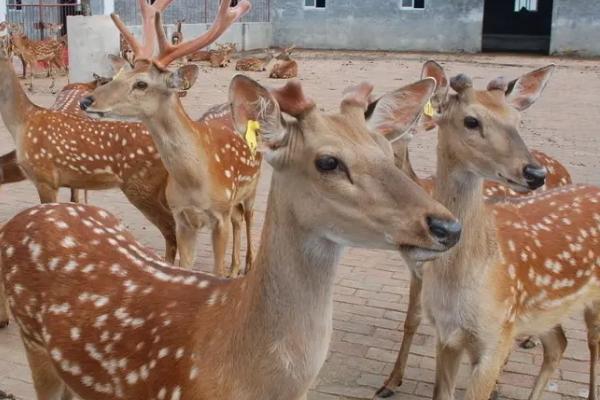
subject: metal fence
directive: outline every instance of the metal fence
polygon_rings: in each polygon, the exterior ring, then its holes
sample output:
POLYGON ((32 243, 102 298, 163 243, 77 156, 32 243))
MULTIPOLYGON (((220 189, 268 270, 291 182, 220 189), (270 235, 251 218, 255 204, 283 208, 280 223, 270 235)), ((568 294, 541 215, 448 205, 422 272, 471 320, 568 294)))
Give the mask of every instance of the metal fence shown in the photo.
POLYGON ((21 4, 14 2, 7 3, 7 9, 6 18, 8 22, 19 24, 22 28, 24 32, 29 38, 38 40, 53 36, 53 32, 48 30, 48 24, 63 24, 62 29, 55 34, 62 35, 66 33, 66 24, 67 16, 72 15, 81 15, 80 5, 74 4, 44 3, 40 0, 38 4, 21 4))
MULTIPOLYGON (((179 20, 183 20, 187 23, 209 23, 213 21, 216 15, 220 0, 174 0, 164 13, 164 20, 166 24, 174 24, 179 20)), ((141 22, 140 11, 133 0, 115 0, 115 11, 127 25, 139 25, 141 22)), ((270 12, 271 0, 252 0, 252 10, 242 18, 242 22, 270 22, 270 12)), ((233 4, 237 0, 232 0, 233 4)))

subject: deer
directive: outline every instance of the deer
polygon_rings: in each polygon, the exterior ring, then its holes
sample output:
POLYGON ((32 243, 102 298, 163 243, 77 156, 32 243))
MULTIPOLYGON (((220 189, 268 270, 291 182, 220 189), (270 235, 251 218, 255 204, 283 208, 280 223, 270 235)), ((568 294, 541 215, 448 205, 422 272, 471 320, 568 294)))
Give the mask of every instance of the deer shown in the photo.
POLYGON ((239 59, 236 63, 235 67, 236 71, 243 71, 262 72, 267 70, 267 67, 274 57, 273 51, 268 51, 264 56, 260 57, 256 56, 239 59))
POLYGON ((597 282, 598 224, 600 189, 589 185, 569 185, 524 198, 490 205, 483 200, 483 179, 495 180, 519 192, 536 189, 544 184, 545 171, 532 156, 518 133, 520 114, 539 98, 553 71, 553 65, 526 74, 510 85, 503 79, 492 80, 486 90, 475 90, 469 77, 459 74, 447 83, 456 92, 433 106, 440 111, 434 117, 438 130, 438 162, 434 198, 449 208, 463 224, 463 235, 457 246, 441 257, 423 266, 422 305, 437 334, 434 399, 453 399, 457 371, 463 352, 469 356, 473 368, 465 399, 488 399, 515 338, 520 335, 534 335, 540 338, 544 351, 543 363, 530 397, 538 400, 568 344, 560 322, 575 309, 584 309, 591 357, 590 370, 590 399, 596 399, 595 366, 598 357, 600 289, 597 282))
MULTIPOLYGON (((410 347, 414 336, 421 322, 421 304, 422 278, 421 274, 411 274, 408 309, 403 331, 404 333, 395 365, 390 375, 383 386, 376 393, 375 398, 387 398, 392 396, 398 386, 402 385, 402 380, 407 363, 410 347)), ((531 153, 538 164, 546 168, 547 173, 544 184, 534 192, 518 192, 503 184, 495 181, 485 180, 483 191, 486 203, 493 208, 496 203, 504 201, 528 201, 527 197, 540 191, 571 185, 572 181, 570 175, 565 167, 555 159, 540 151, 532 150, 531 153)), ((407 130, 403 137, 393 143, 396 165, 429 193, 433 194, 436 181, 435 176, 420 179, 413 169, 409 159, 408 144, 416 129, 407 130)), ((448 79, 442 66, 431 60, 424 63, 422 77, 431 77, 440 83, 435 92, 433 98, 436 104, 442 104, 448 96, 448 79)), ((430 118, 423 114, 424 120, 419 120, 419 130, 432 130, 436 125, 430 118)), ((520 343, 522 348, 531 348, 536 345, 530 337, 520 343)), ((512 87, 520 81, 515 79, 507 87, 512 87)), ((528 76, 524 76, 521 80, 526 80, 528 76)), ((378 102, 374 101, 371 108, 378 102)), ((549 71, 554 67, 548 67, 549 71)), ((418 270, 415 265, 414 270, 418 270)))
POLYGON ((249 10, 251 4, 247 1, 240 2, 234 7, 230 7, 228 0, 222 0, 215 20, 208 32, 196 38, 174 46, 170 44, 164 32, 161 13, 156 13, 155 28, 160 52, 156 57, 134 38, 116 14, 112 15, 113 20, 134 51, 136 60, 133 67, 115 76, 111 82, 98 88, 88 97, 81 100, 81 107, 92 116, 121 118, 128 117, 139 119, 147 126, 169 175, 166 191, 166 198, 175 220, 180 267, 190 268, 194 264, 196 249, 196 239, 199 231, 206 225, 211 228, 215 271, 222 276, 226 274, 224 260, 229 234, 232 229, 234 248, 230 271, 233 276, 240 274, 239 251, 241 222, 245 221, 247 245, 246 272, 252 268, 253 256, 251 228, 253 217, 253 207, 262 156, 251 150, 245 139, 228 126, 211 125, 209 120, 194 124, 181 105, 177 91, 186 90, 194 84, 198 74, 198 66, 191 64, 185 65, 172 75, 166 69, 170 63, 205 47, 216 40, 237 20, 249 10))
POLYGON ((176 21, 176 30, 171 35, 171 43, 172 45, 176 45, 182 42, 183 42, 182 24, 185 22, 185 19, 180 19, 176 21))
POLYGON ((296 61, 291 58, 292 51, 294 50, 295 46, 290 47, 285 49, 279 54, 275 58, 276 60, 272 67, 270 72, 269 77, 273 79, 287 79, 294 78, 298 76, 298 65, 296 61))
MULTIPOLYGON (((399 251, 417 262, 441 256, 459 240, 461 228, 452 215, 394 166, 391 148, 385 137, 368 129, 363 113, 373 86, 364 83, 346 92, 338 113, 323 114, 295 81, 271 92, 245 76, 237 75, 229 85, 230 106, 237 132, 244 134, 249 121, 261 124, 259 150, 273 168, 264 228, 255 268, 243 277, 227 280, 202 272, 173 267, 136 241, 117 218, 100 208, 86 205, 44 204, 21 212, 0 229, 0 261, 6 302, 19 325, 38 398, 97 400, 109 398, 206 399, 304 399, 326 358, 332 327, 333 288, 336 265, 346 245, 399 251)), ((430 78, 414 89, 421 102, 412 111, 418 114, 436 85, 430 78)), ((391 94, 390 103, 400 104, 404 98, 391 94)), ((176 71, 165 79, 176 79, 176 71)), ((388 113, 378 107, 374 113, 388 113)))
POLYGON ((29 90, 33 92, 33 82, 34 72, 39 62, 48 62, 48 75, 51 79, 50 91, 54 93, 55 80, 52 71, 53 65, 60 70, 66 71, 66 67, 63 62, 62 57, 64 47, 64 43, 58 40, 52 39, 48 39, 37 41, 29 40, 26 35, 20 32, 15 32, 10 36, 14 47, 13 51, 19 55, 23 64, 23 74, 26 79, 27 66, 29 66, 29 76, 30 74, 29 90))

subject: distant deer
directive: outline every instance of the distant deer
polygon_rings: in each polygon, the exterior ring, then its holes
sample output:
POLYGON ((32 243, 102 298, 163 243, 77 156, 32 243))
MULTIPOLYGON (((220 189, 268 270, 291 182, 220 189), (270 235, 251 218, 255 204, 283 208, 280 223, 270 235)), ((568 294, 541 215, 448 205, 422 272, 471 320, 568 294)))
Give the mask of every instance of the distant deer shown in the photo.
POLYGON ((261 57, 256 56, 239 59, 236 63, 235 69, 238 71, 246 71, 259 72, 266 71, 269 64, 273 59, 274 55, 272 51, 268 51, 267 54, 261 57))
POLYGON ((11 39, 14 46, 14 52, 18 54, 24 63, 23 68, 24 76, 28 66, 30 78, 29 91, 33 90, 33 76, 39 62, 46 62, 48 65, 48 75, 52 80, 50 88, 53 93, 55 81, 52 71, 54 65, 58 70, 66 71, 67 68, 63 61, 62 56, 64 47, 64 43, 55 39, 46 39, 38 41, 33 41, 27 38, 23 33, 16 32, 11 35, 11 39))
POLYGON ((269 77, 275 79, 288 79, 293 78, 298 76, 298 65, 296 61, 291 58, 291 55, 296 46, 292 46, 292 47, 284 49, 281 53, 276 56, 276 60, 272 67, 270 72, 269 77))
POLYGON ((190 268, 195 260, 196 238, 203 226, 208 225, 212 230, 212 239, 216 273, 225 275, 224 257, 232 222, 234 253, 231 270, 233 275, 239 274, 239 251, 241 222, 245 221, 247 244, 246 271, 252 267, 253 255, 251 232, 254 200, 261 162, 261 155, 251 150, 245 140, 233 130, 231 126, 211 125, 208 120, 198 124, 193 123, 183 108, 176 92, 189 89, 197 77, 198 67, 194 65, 182 66, 176 75, 169 75, 165 68, 175 60, 207 46, 219 37, 239 18, 248 10, 249 4, 246 0, 231 9, 227 0, 222 0, 217 17, 209 31, 199 37, 175 46, 170 45, 164 33, 160 12, 156 16, 155 32, 158 38, 160 54, 156 57, 134 38, 117 16, 113 15, 114 22, 134 50, 136 61, 132 69, 121 73, 109 83, 95 90, 91 96, 81 101, 81 107, 91 114, 125 116, 140 118, 149 129, 169 173, 166 196, 176 222, 178 250, 180 255, 180 266, 190 268))
MULTIPOLYGON (((413 274, 411 278, 409 300, 407 315, 405 320, 401 347, 393 371, 382 388, 377 393, 376 398, 386 398, 392 396, 396 388, 401 385, 408 358, 410 347, 414 336, 421 322, 421 301, 422 279, 420 274, 413 274)), ((521 201, 512 199, 534 195, 539 191, 565 186, 571 184, 571 178, 565 167, 556 160, 542 152, 534 150, 530 152, 539 164, 547 169, 545 184, 533 193, 523 193, 515 191, 508 186, 494 181, 485 180, 483 193, 489 206, 493 207, 504 199, 508 201, 521 201)), ((435 184, 435 176, 420 179, 414 171, 409 158, 408 144, 415 129, 408 130, 404 126, 394 129, 390 129, 388 135, 394 135, 398 132, 404 132, 401 139, 394 141, 393 146, 397 166, 406 173, 429 193, 433 193, 435 184)), ((433 77, 439 83, 434 94, 432 102, 439 105, 444 102, 448 95, 448 79, 442 67, 434 61, 424 63, 422 77, 433 77)), ((429 116, 423 115, 418 129, 431 129, 436 126, 434 121, 429 116)), ((531 346, 531 340, 524 342, 523 346, 531 346)), ((515 85, 518 80, 514 80, 508 87, 515 85)), ((371 104, 371 109, 377 102, 371 104)), ((369 120, 371 124, 377 122, 369 120)), ((526 197, 522 201, 528 201, 526 197)))
MULTIPOLYGON (((102 209, 85 205, 47 204, 23 211, 0 229, 0 264, 7 301, 23 339, 38 399, 71 399, 74 395, 83 400, 124 399, 271 399, 304 400, 326 358, 332 330, 333 289, 336 265, 346 245, 400 251, 416 262, 441 256, 459 240, 460 226, 448 212, 394 166, 390 145, 377 133, 369 132, 363 115, 372 87, 364 84, 347 92, 338 114, 322 114, 296 82, 272 93, 246 77, 236 76, 230 86, 230 102, 236 130, 242 136, 251 120, 261 125, 261 151, 274 169, 260 248, 255 269, 243 279, 223 280, 204 273, 171 267, 134 239, 117 218, 102 209), (292 121, 282 118, 281 109, 297 117, 292 121)), ((435 84, 430 78, 418 87, 418 93, 404 93, 415 100, 413 112, 417 114, 432 92, 435 84)), ((176 82, 181 72, 163 73, 167 81, 176 82)), ((186 154, 186 147, 179 147, 179 154, 186 154)), ((374 112, 389 115, 387 109, 374 112)))
POLYGON ((175 32, 172 33, 171 38, 171 43, 172 45, 176 45, 183 42, 182 23, 185 22, 185 19, 181 19, 176 21, 176 28, 175 32))

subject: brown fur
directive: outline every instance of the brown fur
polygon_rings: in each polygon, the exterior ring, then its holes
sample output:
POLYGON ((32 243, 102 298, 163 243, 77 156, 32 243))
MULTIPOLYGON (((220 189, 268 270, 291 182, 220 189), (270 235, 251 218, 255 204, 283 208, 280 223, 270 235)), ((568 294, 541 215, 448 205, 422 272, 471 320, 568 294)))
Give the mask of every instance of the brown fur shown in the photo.
POLYGON ((255 269, 243 279, 224 280, 201 273, 171 267, 137 242, 115 217, 99 208, 79 205, 42 205, 18 214, 0 230, 0 261, 7 302, 18 324, 30 362, 34 384, 39 398, 76 395, 83 400, 114 398, 216 399, 304 399, 326 357, 332 326, 333 287, 336 262, 347 244, 392 250, 418 245, 438 252, 445 250, 427 229, 427 217, 450 220, 452 216, 394 166, 390 146, 368 130, 361 109, 346 110, 344 114, 324 115, 314 107, 293 123, 283 126, 278 104, 265 89, 242 77, 235 77, 231 88, 235 125, 244 126, 249 117, 260 119, 264 150, 274 169, 262 238, 255 269), (342 158, 357 186, 353 187, 345 173, 320 173, 312 160, 331 149, 342 158), (258 97, 260 102, 247 102, 258 97))

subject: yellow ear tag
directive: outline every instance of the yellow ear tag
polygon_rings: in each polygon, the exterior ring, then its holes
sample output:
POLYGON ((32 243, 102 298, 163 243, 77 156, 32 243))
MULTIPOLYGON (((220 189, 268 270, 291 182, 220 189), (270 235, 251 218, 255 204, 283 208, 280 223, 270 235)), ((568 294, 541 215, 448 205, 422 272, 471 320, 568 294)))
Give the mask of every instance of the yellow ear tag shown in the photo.
POLYGON ((260 122, 253 120, 248 120, 247 127, 245 135, 245 139, 248 146, 253 156, 256 154, 257 144, 257 131, 260 130, 260 122))
POLYGON ((434 110, 432 105, 431 100, 429 100, 424 107, 423 113, 428 116, 432 118, 434 114, 434 110))

